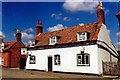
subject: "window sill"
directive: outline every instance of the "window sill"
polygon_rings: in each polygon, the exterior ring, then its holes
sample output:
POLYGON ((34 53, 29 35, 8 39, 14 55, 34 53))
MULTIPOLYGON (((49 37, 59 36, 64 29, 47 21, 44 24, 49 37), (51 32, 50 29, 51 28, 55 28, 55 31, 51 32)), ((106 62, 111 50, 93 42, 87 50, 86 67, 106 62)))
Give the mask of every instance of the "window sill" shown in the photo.
POLYGON ((57 66, 61 66, 59 65, 54 65, 57 66))
POLYGON ((90 64, 79 64, 81 65, 76 65, 79 66, 90 66, 90 64))
POLYGON ((57 43, 51 43, 48 45, 55 45, 57 43))
POLYGON ((88 40, 77 40, 79 42, 86 41, 88 40))

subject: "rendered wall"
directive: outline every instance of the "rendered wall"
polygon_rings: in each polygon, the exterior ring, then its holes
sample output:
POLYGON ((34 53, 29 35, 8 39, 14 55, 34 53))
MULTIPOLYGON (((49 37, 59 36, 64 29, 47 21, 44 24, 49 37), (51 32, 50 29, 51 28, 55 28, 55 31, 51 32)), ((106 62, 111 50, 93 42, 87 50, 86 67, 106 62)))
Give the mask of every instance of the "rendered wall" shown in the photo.
MULTIPOLYGON (((99 68, 99 73, 103 73, 102 65, 102 61, 105 62, 111 62, 109 61, 113 62, 117 62, 117 58, 110 54, 107 50, 100 48, 98 48, 98 66, 99 64, 98 68, 99 66, 98 70, 99 68)), ((107 45, 111 47, 116 53, 117 51, 113 45, 111 39, 110 40, 110 36, 109 32, 104 24, 103 24, 100 31, 98 36, 98 40, 103 41, 106 43, 107 43, 107 45)), ((100 42, 97 43, 105 47, 106 48, 115 55, 116 55, 113 51, 104 44, 100 42)))
POLYGON ((90 55, 90 66, 77 66, 77 53, 78 55, 81 51, 80 52, 81 47, 80 46, 78 47, 63 48, 51 49, 39 50, 35 50, 29 51, 29 54, 37 56, 36 57, 36 64, 29 64, 29 60, 30 56, 28 56, 26 65, 26 69, 31 69, 44 70, 48 70, 48 56, 52 56, 53 58, 52 62, 53 64, 52 63, 53 67, 53 71, 69 72, 85 73, 99 74, 98 73, 98 58, 97 45, 90 45, 86 46, 82 46, 85 47, 85 53, 89 53, 90 55), (61 63, 60 67, 59 65, 54 65, 54 55, 57 55, 55 54, 59 54, 61 59, 61 63))

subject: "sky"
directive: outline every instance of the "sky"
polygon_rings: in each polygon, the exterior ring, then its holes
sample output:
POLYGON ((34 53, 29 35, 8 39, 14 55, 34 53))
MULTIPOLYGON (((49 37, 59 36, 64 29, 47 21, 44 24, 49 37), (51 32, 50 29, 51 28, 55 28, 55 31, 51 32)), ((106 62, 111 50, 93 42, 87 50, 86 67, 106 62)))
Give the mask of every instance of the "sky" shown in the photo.
MULTIPOLYGON (((98 2, 59 2, 2 2, 2 32, 0 32, 0 34, 3 34, 4 40, 5 41, 10 41, 15 40, 15 37, 16 29, 19 29, 22 33, 22 41, 26 44, 35 37, 35 31, 36 21, 38 20, 42 20, 43 28, 43 32, 48 32, 65 28, 68 28, 73 26, 86 24, 88 23, 97 22, 97 17, 96 13, 98 2)), ((119 10, 118 7, 118 2, 103 2, 103 7, 105 14, 106 25, 110 33, 110 36, 112 41, 115 46, 120 45, 120 43, 118 43, 118 36, 120 36, 120 32, 118 32, 118 21, 115 15, 119 10)))

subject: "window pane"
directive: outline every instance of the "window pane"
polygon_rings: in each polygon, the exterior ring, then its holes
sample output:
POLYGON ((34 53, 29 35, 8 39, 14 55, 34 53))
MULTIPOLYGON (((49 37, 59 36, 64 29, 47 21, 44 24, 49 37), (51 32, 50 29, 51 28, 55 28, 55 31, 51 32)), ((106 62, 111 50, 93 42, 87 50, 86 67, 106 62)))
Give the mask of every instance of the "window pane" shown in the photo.
POLYGON ((84 57, 84 55, 82 55, 82 64, 85 64, 84 57))
POLYGON ((89 64, 89 55, 86 55, 86 64, 89 64))
POLYGON ((82 59, 81 61, 81 55, 78 55, 77 64, 81 64, 82 59))

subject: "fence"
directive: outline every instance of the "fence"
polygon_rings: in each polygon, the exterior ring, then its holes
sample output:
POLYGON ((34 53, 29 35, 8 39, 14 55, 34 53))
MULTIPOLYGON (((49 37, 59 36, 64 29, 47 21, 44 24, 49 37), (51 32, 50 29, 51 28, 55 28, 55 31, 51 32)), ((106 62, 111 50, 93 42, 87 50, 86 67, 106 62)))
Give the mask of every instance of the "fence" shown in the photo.
POLYGON ((120 67, 119 69, 120 65, 119 67, 120 62, 118 65, 118 62, 105 62, 101 63, 103 64, 103 74, 112 75, 119 75, 120 71, 119 73, 120 69, 119 71, 120 67))

